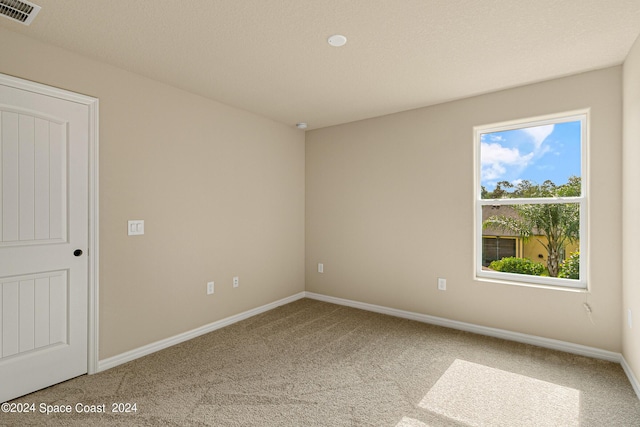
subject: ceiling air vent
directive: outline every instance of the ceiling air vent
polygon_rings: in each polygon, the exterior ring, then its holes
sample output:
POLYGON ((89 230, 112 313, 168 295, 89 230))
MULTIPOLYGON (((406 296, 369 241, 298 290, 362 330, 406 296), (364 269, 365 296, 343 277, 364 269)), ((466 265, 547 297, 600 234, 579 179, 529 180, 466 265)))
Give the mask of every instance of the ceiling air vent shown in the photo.
POLYGON ((41 7, 30 2, 18 0, 0 0, 0 15, 4 16, 14 21, 16 21, 29 26, 33 20, 41 9, 41 7))

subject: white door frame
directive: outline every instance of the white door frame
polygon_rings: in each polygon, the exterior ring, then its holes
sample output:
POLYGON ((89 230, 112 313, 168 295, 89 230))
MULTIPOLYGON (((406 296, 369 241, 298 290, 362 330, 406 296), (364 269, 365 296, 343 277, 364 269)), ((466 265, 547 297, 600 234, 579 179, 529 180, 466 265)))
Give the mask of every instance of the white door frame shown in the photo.
POLYGON ((88 207, 89 222, 88 263, 88 311, 87 362, 88 374, 98 373, 99 347, 99 312, 98 298, 99 294, 99 246, 98 242, 99 232, 98 222, 99 216, 99 188, 98 181, 99 151, 98 112, 99 100, 92 97, 10 76, 0 73, 0 84, 27 91, 57 98, 87 106, 89 111, 89 129, 88 142, 89 146, 88 207))

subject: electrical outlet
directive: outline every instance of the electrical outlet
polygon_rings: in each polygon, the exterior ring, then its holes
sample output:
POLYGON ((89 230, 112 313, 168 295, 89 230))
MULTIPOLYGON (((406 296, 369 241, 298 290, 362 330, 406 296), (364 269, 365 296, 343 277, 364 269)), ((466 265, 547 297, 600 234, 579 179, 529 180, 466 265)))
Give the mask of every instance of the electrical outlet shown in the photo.
POLYGON ((323 273, 323 265, 322 263, 318 263, 318 273, 323 273))
POLYGON ((214 292, 214 282, 208 282, 207 285, 207 294, 213 294, 214 292))
POLYGON ((239 287, 239 278, 240 277, 236 276, 234 277, 233 278, 233 287, 235 288, 239 287))
POLYGON ((442 291, 446 291, 446 279, 444 278, 438 278, 437 280, 437 284, 438 290, 442 291))
POLYGON ((628 325, 631 330, 632 327, 632 313, 631 309, 628 309, 628 325))

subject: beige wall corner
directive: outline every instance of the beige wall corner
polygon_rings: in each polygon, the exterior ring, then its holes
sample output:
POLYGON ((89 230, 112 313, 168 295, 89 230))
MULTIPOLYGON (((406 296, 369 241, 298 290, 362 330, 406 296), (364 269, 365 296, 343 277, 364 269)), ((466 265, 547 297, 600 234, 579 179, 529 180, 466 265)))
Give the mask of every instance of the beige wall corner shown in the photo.
POLYGON ((0 60, 0 72, 100 98, 100 360, 143 346, 304 291, 304 133, 264 118, 177 89, 0 28, 3 50, 0 60), (145 236, 128 237, 125 230, 129 219, 145 219, 145 236), (207 281, 216 281, 215 295, 206 295, 207 281), (232 288, 233 276, 240 276, 240 288, 232 288))
POLYGON ((621 175, 621 66, 587 73, 382 117, 306 132, 306 290, 311 292, 579 344, 615 352, 621 352, 621 175), (591 108, 590 173, 590 292, 571 292, 474 281, 473 245, 473 224, 473 126, 575 110, 591 108), (437 277, 447 278, 447 291, 437 291, 437 277), (582 305, 588 298, 595 324, 591 323, 582 305), (324 274, 316 271, 320 261, 324 266, 324 274))
POLYGON ((640 99, 640 39, 637 39, 624 64, 623 79, 624 112, 623 121, 623 226, 624 233, 622 237, 623 279, 622 328, 623 334, 623 355, 636 377, 640 379, 640 270, 637 263, 640 258, 640 166, 640 99), (629 325, 629 315, 631 311, 633 326, 629 325))

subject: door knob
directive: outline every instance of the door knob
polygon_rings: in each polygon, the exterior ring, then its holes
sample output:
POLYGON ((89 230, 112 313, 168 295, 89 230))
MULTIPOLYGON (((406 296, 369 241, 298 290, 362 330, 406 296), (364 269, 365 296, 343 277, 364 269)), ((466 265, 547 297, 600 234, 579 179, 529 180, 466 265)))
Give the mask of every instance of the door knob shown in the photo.
POLYGON ((82 255, 83 253, 84 252, 80 249, 77 249, 73 252, 74 256, 78 257, 82 255))

